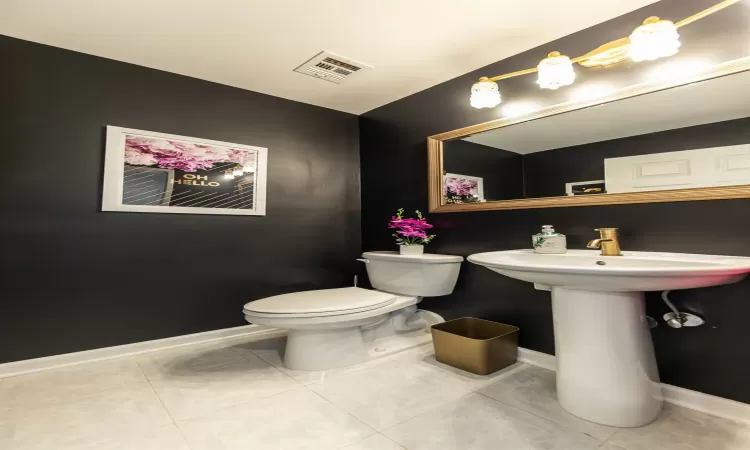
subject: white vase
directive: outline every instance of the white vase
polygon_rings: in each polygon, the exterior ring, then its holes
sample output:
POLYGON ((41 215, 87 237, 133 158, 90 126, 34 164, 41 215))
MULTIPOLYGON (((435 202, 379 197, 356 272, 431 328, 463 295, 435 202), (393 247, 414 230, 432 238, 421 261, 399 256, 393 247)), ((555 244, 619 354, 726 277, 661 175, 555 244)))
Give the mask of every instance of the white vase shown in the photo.
POLYGON ((400 245, 400 255, 422 255, 424 252, 424 245, 400 245))

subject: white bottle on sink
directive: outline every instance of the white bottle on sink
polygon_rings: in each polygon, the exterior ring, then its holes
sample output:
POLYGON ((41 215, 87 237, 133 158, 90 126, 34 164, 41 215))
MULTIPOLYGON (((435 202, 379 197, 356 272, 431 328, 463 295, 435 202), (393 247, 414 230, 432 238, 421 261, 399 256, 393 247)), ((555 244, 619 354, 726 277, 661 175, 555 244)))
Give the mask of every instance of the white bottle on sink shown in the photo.
POLYGON ((566 236, 555 231, 552 225, 543 225, 541 233, 536 234, 532 236, 532 240, 533 248, 535 253, 554 254, 563 254, 567 252, 566 236))

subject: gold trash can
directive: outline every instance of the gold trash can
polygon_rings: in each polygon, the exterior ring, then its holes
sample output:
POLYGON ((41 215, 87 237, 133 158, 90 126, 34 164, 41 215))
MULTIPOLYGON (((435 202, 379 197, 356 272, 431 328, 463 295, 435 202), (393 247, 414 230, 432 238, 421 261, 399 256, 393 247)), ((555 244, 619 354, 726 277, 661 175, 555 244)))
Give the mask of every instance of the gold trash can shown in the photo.
POLYGON ((518 328, 514 326, 476 318, 460 318, 431 326, 436 361, 479 375, 488 375, 511 365, 517 361, 518 338, 518 328))

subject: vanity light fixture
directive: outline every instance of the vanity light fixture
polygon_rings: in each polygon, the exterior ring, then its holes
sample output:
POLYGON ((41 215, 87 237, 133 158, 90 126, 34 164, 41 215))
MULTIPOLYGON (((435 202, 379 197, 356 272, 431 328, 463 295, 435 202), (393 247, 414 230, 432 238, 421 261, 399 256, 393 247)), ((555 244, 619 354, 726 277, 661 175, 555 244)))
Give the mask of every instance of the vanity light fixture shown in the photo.
POLYGON ((470 101, 471 106, 477 108, 492 108, 501 103, 501 95, 496 81, 538 72, 538 83, 541 88, 554 89, 572 84, 575 79, 573 64, 578 64, 584 67, 594 67, 609 66, 630 59, 637 62, 657 59, 674 55, 678 52, 680 45, 678 29, 741 1, 742 0, 724 0, 704 10, 677 22, 650 17, 634 30, 631 35, 605 44, 582 56, 570 58, 557 52, 550 53, 537 67, 491 77, 482 77, 472 87, 470 101))
POLYGON ((568 56, 564 55, 556 51, 552 51, 546 58, 541 61, 537 67, 538 75, 538 83, 541 88, 550 89, 557 89, 560 87, 569 85, 573 83, 575 79, 575 74, 572 61, 568 56))
POLYGON ((679 40, 679 34, 675 25, 672 21, 666 20, 654 16, 646 19, 641 26, 637 27, 630 36, 630 58, 636 62, 654 60, 659 58, 672 56, 677 53, 681 44, 679 40))
POLYGON ((472 86, 470 101, 472 107, 477 108, 491 108, 496 106, 501 103, 501 97, 497 83, 484 77, 472 86))

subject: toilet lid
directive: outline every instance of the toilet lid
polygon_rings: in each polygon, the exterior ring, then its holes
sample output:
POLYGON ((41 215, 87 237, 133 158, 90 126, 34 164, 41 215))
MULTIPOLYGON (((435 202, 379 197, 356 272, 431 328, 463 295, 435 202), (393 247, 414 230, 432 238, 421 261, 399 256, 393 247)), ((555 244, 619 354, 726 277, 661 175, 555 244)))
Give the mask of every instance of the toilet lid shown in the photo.
POLYGON ((247 303, 244 307, 245 313, 265 315, 282 315, 286 317, 308 317, 347 314, 366 311, 389 305, 396 299, 396 295, 353 287, 345 288, 307 291, 280 295, 266 298, 247 303))

